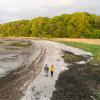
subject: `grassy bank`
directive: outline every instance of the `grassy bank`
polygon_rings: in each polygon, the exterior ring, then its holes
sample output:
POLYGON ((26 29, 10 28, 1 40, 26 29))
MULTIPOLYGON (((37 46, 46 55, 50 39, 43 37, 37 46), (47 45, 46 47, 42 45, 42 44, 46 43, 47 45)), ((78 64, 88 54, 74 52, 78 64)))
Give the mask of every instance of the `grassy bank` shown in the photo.
POLYGON ((100 45, 91 44, 83 43, 71 42, 67 42, 63 41, 60 43, 65 43, 63 44, 67 45, 79 48, 90 52, 93 54, 93 60, 90 62, 95 63, 100 63, 100 45))

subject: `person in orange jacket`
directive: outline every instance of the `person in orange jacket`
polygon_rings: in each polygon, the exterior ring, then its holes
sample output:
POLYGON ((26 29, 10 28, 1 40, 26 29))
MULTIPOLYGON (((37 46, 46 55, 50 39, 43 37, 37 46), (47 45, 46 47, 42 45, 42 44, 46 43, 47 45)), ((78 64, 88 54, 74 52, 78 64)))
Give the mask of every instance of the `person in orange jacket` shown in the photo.
POLYGON ((55 69, 54 65, 52 65, 50 70, 51 72, 51 77, 53 77, 53 72, 54 74, 55 69))

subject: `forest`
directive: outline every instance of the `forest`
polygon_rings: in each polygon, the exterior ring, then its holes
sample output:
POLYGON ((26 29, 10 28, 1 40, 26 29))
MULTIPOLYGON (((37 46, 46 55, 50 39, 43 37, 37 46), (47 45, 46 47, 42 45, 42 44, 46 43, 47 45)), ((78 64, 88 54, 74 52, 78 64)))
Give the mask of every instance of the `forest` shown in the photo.
POLYGON ((86 12, 75 12, 77 13, 69 14, 65 14, 58 16, 56 16, 52 18, 44 17, 40 17, 29 20, 21 20, 7 23, 3 24, 0 24, 0 37, 7 37, 9 36, 22 37, 20 36, 25 37, 55 37, 55 38, 57 37, 64 38, 62 37, 69 38, 100 38, 100 16, 98 16, 94 14, 90 14, 86 12))

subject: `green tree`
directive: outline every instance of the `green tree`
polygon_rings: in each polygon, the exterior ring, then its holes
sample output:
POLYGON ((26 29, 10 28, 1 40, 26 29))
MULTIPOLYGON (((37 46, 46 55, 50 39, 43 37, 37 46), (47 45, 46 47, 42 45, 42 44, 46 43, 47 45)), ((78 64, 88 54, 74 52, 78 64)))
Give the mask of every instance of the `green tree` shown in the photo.
POLYGON ((0 25, 0 36, 27 36, 44 37, 74 37, 74 38, 77 37, 95 38, 100 38, 100 16, 98 16, 84 12, 76 12, 78 13, 69 14, 65 14, 58 16, 52 17, 54 18, 40 17, 36 18, 29 21, 30 20, 23 20, 11 22, 0 25))

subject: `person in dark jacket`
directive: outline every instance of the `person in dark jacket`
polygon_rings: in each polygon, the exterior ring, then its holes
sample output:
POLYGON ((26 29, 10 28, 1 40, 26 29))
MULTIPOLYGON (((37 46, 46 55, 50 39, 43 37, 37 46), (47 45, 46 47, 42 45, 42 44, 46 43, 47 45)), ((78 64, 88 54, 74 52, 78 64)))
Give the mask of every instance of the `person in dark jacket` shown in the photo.
POLYGON ((46 66, 44 68, 45 76, 48 77, 49 69, 48 65, 46 63, 46 66))

